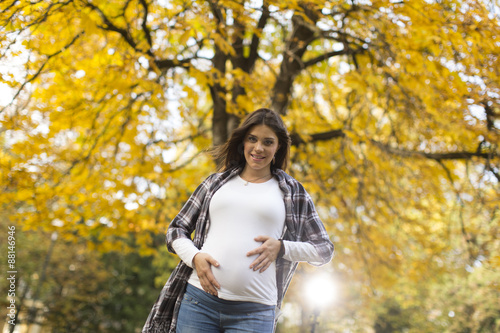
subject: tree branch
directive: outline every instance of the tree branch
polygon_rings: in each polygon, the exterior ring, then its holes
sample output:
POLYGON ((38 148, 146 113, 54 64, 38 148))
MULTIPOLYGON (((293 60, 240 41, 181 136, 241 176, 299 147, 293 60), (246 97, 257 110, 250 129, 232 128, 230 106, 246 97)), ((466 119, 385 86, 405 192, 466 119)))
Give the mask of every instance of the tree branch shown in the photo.
POLYGON ((224 17, 222 12, 218 6, 217 5, 217 1, 215 0, 211 0, 209 1, 212 12, 217 20, 218 24, 224 23, 224 17))
POLYGON ((42 72, 44 68, 50 60, 52 58, 58 55, 67 49, 76 42, 77 39, 84 34, 84 30, 78 34, 67 44, 62 48, 53 54, 47 55, 47 59, 45 61, 34 75, 26 81, 22 83, 22 84, 18 90, 13 97, 11 102, 5 106, 1 109, 0 110, 0 114, 9 106, 10 106, 19 95, 24 88, 28 83, 30 83, 36 79, 42 72))
POLYGON ((475 157, 489 159, 499 156, 495 153, 487 152, 473 152, 463 151, 440 153, 429 153, 417 151, 411 151, 398 148, 394 148, 374 140, 370 140, 370 142, 382 150, 390 154, 405 157, 423 157, 428 159, 432 159, 440 162, 444 160, 469 160, 475 157))
POLYGON ((316 31, 315 24, 319 17, 316 8, 304 8, 304 14, 307 18, 307 20, 300 14, 295 14, 292 19, 293 27, 293 31, 285 47, 283 54, 283 59, 281 63, 279 75, 274 85, 272 92, 272 109, 281 114, 286 114, 287 109, 289 102, 292 89, 295 78, 304 67, 302 60, 301 60, 309 44, 316 39, 316 31))
POLYGON ((147 18, 149 14, 149 8, 147 2, 144 0, 140 0, 140 2, 144 9, 144 13, 143 17, 142 28, 150 48, 150 50, 153 44, 151 36, 151 32, 148 26, 147 25, 147 18))
MULTIPOLYGON (((464 151, 437 153, 429 153, 418 151, 414 151, 391 147, 375 140, 368 140, 373 144, 383 151, 390 154, 409 158, 422 157, 440 162, 446 160, 469 160, 475 157, 489 160, 500 157, 500 156, 497 152, 491 151, 487 152, 478 150, 474 152, 464 151)), ((299 146, 306 143, 311 143, 321 141, 327 141, 333 139, 346 137, 343 129, 337 129, 329 131, 308 135, 304 137, 295 132, 290 134, 293 146, 299 146)))
MULTIPOLYGON (((209 88, 213 103, 213 113, 212 124, 213 142, 214 146, 222 145, 228 139, 228 122, 227 105, 225 97, 226 89, 222 82, 226 72, 226 64, 228 57, 215 43, 214 48, 215 53, 212 60, 213 68, 216 70, 213 74, 213 85, 210 85, 209 88)), ((217 32, 222 36, 227 36, 222 29, 225 24, 223 13, 215 0, 210 0, 210 5, 213 14, 216 18, 217 22, 217 32)))
POLYGON ((500 112, 495 112, 494 107, 490 106, 487 100, 486 100, 481 103, 485 109, 487 126, 488 130, 495 132, 500 132, 500 129, 496 127, 495 122, 500 119, 500 112))
POLYGON ((348 50, 334 51, 326 53, 322 55, 309 60, 303 63, 303 67, 306 68, 328 59, 332 57, 356 53, 361 53, 365 51, 361 48, 360 50, 352 51, 348 50))
POLYGON ((299 146, 306 143, 320 141, 327 141, 336 138, 341 138, 345 137, 345 133, 340 129, 336 129, 338 130, 333 130, 325 132, 313 134, 306 136, 309 138, 305 139, 303 138, 297 133, 292 133, 290 136, 292 140, 292 145, 295 146, 299 146))
MULTIPOLYGON (((99 7, 89 2, 86 3, 89 7, 97 12, 103 21, 104 26, 98 26, 104 30, 116 32, 121 35, 128 44, 135 50, 152 56, 151 50, 141 50, 137 48, 137 44, 130 33, 128 29, 118 27, 109 19, 99 7)), ((127 24, 128 26, 128 21, 127 24)))
MULTIPOLYGON (((238 14, 234 15, 233 34, 233 39, 232 46, 235 52, 235 54, 230 59, 234 69, 239 69, 250 75, 258 58, 258 48, 260 43, 260 39, 259 35, 265 26, 270 15, 267 5, 264 3, 262 6, 262 14, 259 20, 256 28, 253 32, 251 43, 248 56, 245 56, 245 46, 244 39, 247 32, 247 28, 248 24, 241 20, 238 14)), ((246 90, 240 81, 236 80, 232 88, 231 100, 233 105, 237 106, 238 97, 242 96, 247 94, 246 90)), ((238 125, 240 121, 239 117, 233 113, 227 116, 227 121, 228 133, 232 132, 238 125)))
POLYGON ((168 69, 181 66, 181 67, 185 65, 190 63, 194 58, 188 58, 180 60, 162 59, 158 60, 154 60, 154 64, 161 70, 168 70, 168 69))
MULTIPOLYGON (((258 48, 260 44, 260 38, 257 32, 255 32, 252 37, 252 40, 250 46, 250 50, 248 58, 248 65, 247 72, 250 72, 253 68, 258 57, 258 48)), ((270 16, 270 13, 267 5, 264 3, 262 7, 262 14, 257 25, 257 31, 260 32, 263 30, 270 16)))

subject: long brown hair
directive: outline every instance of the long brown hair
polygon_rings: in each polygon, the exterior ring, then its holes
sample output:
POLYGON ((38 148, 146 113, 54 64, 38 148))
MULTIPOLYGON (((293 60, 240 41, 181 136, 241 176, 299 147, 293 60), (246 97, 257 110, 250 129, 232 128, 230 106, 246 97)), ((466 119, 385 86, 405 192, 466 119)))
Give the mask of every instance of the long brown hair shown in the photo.
POLYGON ((259 125, 265 125, 272 129, 278 139, 279 147, 275 155, 275 161, 271 163, 271 170, 276 169, 286 170, 289 160, 291 140, 285 125, 280 115, 271 109, 261 108, 247 115, 242 122, 239 127, 234 130, 228 140, 224 145, 217 147, 212 151, 212 155, 217 162, 219 171, 224 171, 238 167, 243 167, 246 163, 243 151, 243 146, 245 137, 252 127, 259 125))

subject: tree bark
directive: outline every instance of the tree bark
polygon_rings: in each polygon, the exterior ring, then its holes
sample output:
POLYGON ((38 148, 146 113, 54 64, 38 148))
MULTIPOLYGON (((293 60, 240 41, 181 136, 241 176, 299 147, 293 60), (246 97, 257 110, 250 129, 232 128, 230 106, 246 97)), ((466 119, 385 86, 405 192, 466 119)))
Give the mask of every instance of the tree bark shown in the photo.
POLYGON ((272 109, 281 114, 286 115, 292 91, 294 79, 300 72, 304 68, 304 64, 302 58, 308 46, 316 37, 316 32, 315 25, 319 16, 316 8, 304 8, 304 14, 308 20, 299 14, 295 14, 292 19, 293 30, 285 48, 279 74, 272 91, 272 109))
POLYGON ((214 84, 210 88, 213 104, 213 115, 212 124, 213 142, 214 146, 222 145, 227 140, 228 134, 227 122, 228 118, 227 111, 227 104, 225 98, 226 90, 221 83, 226 71, 225 69, 227 57, 220 49, 216 47, 216 51, 213 60, 213 66, 217 71, 214 75, 214 84))
MULTIPOLYGON (((213 117, 212 122, 213 144, 214 146, 218 146, 224 144, 228 136, 228 131, 227 124, 228 122, 226 96, 226 89, 222 83, 226 73, 226 63, 228 56, 215 44, 215 53, 212 61, 215 72, 213 76, 213 85, 209 86, 213 104, 213 117)), ((225 26, 225 20, 222 12, 215 1, 210 1, 210 6, 218 24, 217 33, 224 37, 223 27, 225 26)))
MULTIPOLYGON (((250 110, 228 110, 228 106, 226 101, 227 89, 220 84, 220 79, 224 77, 226 73, 226 62, 230 61, 233 69, 240 69, 246 73, 251 74, 258 58, 258 49, 260 42, 259 34, 255 33, 252 37, 248 56, 245 56, 244 36, 246 35, 246 29, 245 24, 240 21, 237 13, 233 16, 234 22, 232 29, 231 43, 234 53, 232 56, 225 54, 216 46, 213 61, 214 67, 218 72, 214 85, 210 87, 211 96, 214 104, 212 129, 213 131, 213 145, 216 146, 224 144, 234 129, 236 129, 240 122, 239 111, 252 111, 250 110)), ((237 98, 246 94, 245 88, 238 82, 234 82, 231 92, 231 99, 232 105, 237 105, 237 98)), ((263 4, 262 9, 262 14, 257 25, 257 30, 261 31, 266 25, 270 15, 267 5, 263 4)), ((223 24, 223 15, 215 2, 211 3, 212 10, 220 26, 223 24)), ((227 28, 226 31, 219 30, 220 35, 228 34, 227 28)))

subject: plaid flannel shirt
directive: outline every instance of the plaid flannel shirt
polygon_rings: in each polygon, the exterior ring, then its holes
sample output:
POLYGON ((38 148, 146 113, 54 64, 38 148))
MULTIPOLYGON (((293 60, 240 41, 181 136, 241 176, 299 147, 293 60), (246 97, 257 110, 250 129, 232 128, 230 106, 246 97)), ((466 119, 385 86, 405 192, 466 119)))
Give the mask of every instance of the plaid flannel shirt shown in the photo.
MULTIPOLYGON (((323 260, 320 265, 328 263, 333 257, 334 247, 315 209, 312 199, 301 184, 282 170, 278 169, 273 171, 273 176, 278 180, 280 188, 284 194, 286 217, 282 238, 286 240, 307 242, 313 245, 323 260)), ((209 204, 215 192, 230 179, 241 172, 242 168, 235 168, 222 173, 212 174, 200 184, 168 227, 166 238, 167 246, 170 252, 175 253, 171 243, 175 240, 181 238, 189 238, 193 231, 195 231, 193 242, 197 248, 201 248, 206 238, 210 226, 209 213, 209 204)), ((177 317, 187 282, 193 269, 181 261, 169 277, 151 311, 141 333, 175 333, 177 317)), ((278 295, 277 312, 279 312, 282 302, 298 263, 279 258, 276 263, 277 287, 278 295)))

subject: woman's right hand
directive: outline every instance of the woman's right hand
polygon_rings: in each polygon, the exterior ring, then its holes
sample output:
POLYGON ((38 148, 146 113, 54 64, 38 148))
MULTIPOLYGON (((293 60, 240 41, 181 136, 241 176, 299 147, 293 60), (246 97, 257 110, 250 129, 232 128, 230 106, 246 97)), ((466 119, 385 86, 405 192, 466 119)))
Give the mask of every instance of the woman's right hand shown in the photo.
POLYGON ((212 273, 211 266, 219 267, 219 263, 211 256, 207 253, 199 252, 193 258, 192 264, 196 271, 203 290, 212 295, 218 296, 218 289, 220 289, 220 286, 212 273))

